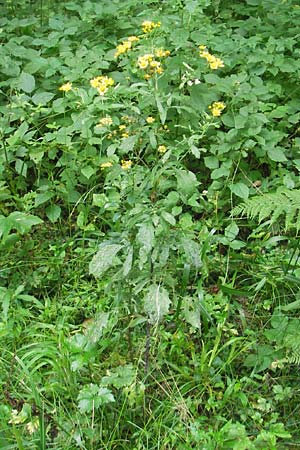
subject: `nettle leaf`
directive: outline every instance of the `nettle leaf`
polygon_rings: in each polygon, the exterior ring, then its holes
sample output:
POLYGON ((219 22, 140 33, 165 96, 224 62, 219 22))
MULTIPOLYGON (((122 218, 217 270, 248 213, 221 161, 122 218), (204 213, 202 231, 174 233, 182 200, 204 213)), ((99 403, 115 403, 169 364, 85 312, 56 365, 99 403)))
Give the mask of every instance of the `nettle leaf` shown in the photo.
POLYGON ((189 297, 185 297, 183 300, 183 311, 185 320, 193 327, 197 329, 201 330, 201 310, 199 301, 195 299, 189 297))
POLYGON ((146 261, 148 256, 152 249, 154 245, 154 241, 155 237, 154 232, 154 228, 152 224, 150 223, 145 223, 140 226, 140 227, 136 237, 137 241, 141 246, 139 252, 139 267, 142 268, 146 261))
POLYGON ((240 182, 233 184, 230 186, 229 187, 232 193, 233 193, 237 196, 245 200, 248 199, 249 195, 249 189, 246 184, 242 183, 243 182, 240 182))
POLYGON ((177 188, 179 193, 182 194, 185 199, 189 198, 197 191, 197 187, 199 184, 195 175, 193 172, 181 170, 176 170, 177 184, 177 188))
POLYGON ((24 72, 22 72, 19 79, 18 88, 27 93, 31 93, 35 88, 35 80, 34 76, 28 73, 24 72))
POLYGON ((80 390, 77 400, 79 401, 78 406, 81 412, 89 412, 93 411, 101 406, 115 401, 114 397, 112 393, 108 388, 99 386, 91 383, 91 384, 87 386, 80 390))
POLYGON ((132 245, 129 249, 127 256, 123 265, 123 275, 126 277, 130 271, 132 267, 133 259, 133 249, 132 245))
POLYGON ((91 261, 89 265, 89 273, 93 275, 97 278, 101 277, 105 272, 107 270, 114 264, 114 259, 117 254, 123 246, 118 244, 113 244, 108 241, 101 243, 99 251, 96 254, 91 261))
POLYGON ((152 284, 149 288, 147 293, 144 299, 144 310, 148 315, 150 323, 157 324, 169 311, 169 306, 171 302, 169 296, 168 291, 160 285, 152 284))
POLYGON ((201 252, 200 245, 192 239, 184 238, 181 240, 181 244, 184 251, 187 259, 189 263, 193 265, 197 269, 201 267, 201 265, 202 265, 200 256, 201 252))

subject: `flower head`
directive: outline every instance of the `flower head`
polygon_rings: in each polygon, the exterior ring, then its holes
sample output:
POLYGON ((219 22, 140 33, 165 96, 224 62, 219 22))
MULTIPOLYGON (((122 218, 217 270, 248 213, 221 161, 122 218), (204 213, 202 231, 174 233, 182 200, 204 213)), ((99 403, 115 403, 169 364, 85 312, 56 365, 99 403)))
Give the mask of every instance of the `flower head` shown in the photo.
POLYGON ((209 65, 212 70, 216 70, 216 69, 224 67, 224 62, 219 58, 211 54, 210 54, 205 45, 200 45, 199 48, 200 52, 199 54, 202 58, 206 59, 209 65))
POLYGON ((112 162, 108 161, 106 162, 105 162, 101 164, 100 163, 100 168, 103 169, 108 168, 112 166, 112 162))
POLYGON ((111 117, 109 116, 105 116, 107 117, 104 117, 100 119, 98 124, 95 126, 100 127, 105 127, 110 126, 113 122, 111 117))
POLYGON ((157 49, 155 51, 155 56, 159 58, 166 57, 170 55, 170 51, 169 50, 157 49))
POLYGON ((121 160, 121 166, 123 170, 127 170, 131 168, 132 164, 132 161, 130 160, 121 160))
POLYGON ((132 43, 139 41, 139 38, 136 36, 131 36, 126 39, 128 40, 123 40, 122 43, 117 46, 115 54, 115 58, 119 57, 118 56, 127 52, 132 49, 132 43))
POLYGON ((98 93, 102 96, 108 91, 109 87, 113 86, 114 84, 114 80, 111 78, 107 76, 99 76, 90 80, 90 83, 92 87, 97 89, 98 93))
POLYGON ((165 145, 160 145, 158 148, 158 152, 162 154, 166 153, 167 149, 165 145))
POLYGON ((145 34, 149 33, 155 29, 155 28, 159 28, 161 26, 161 22, 154 23, 156 22, 146 20, 142 23, 142 27, 143 31, 145 34))
POLYGON ((224 109, 225 109, 226 105, 222 102, 214 102, 213 104, 209 106, 209 108, 211 112, 214 117, 219 117, 224 109))
POLYGON ((154 55, 152 54, 146 54, 144 55, 139 57, 137 63, 139 67, 140 68, 144 70, 146 69, 153 60, 154 55))
POLYGON ((149 116, 146 118, 146 122, 149 124, 151 124, 155 122, 155 119, 151 116, 149 116))
POLYGON ((57 89, 64 92, 67 92, 71 90, 72 90, 72 83, 70 82, 68 82, 64 84, 57 89))

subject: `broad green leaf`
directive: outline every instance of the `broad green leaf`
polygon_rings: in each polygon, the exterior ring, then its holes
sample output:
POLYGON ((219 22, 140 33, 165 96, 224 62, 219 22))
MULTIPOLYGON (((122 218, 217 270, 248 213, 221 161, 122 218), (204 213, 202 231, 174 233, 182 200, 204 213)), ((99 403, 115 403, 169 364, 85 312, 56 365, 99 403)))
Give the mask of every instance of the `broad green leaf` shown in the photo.
POLYGON ((61 207, 58 205, 53 204, 53 205, 48 206, 45 211, 48 218, 52 223, 55 223, 59 218, 61 214, 61 207))
POLYGON ((163 106, 161 102, 161 101, 158 96, 155 97, 157 106, 159 112, 160 118, 162 125, 164 125, 166 120, 167 112, 167 111, 163 106))
POLYGON ((11 299, 11 295, 10 291, 6 288, 4 287, 0 287, 0 302, 2 305, 2 314, 3 320, 6 324, 8 317, 8 315, 9 307, 11 299))
POLYGON ((139 244, 140 244, 139 257, 139 268, 142 269, 148 258, 148 256, 152 249, 154 245, 154 241, 155 237, 154 232, 154 228, 152 224, 150 223, 146 223, 141 225, 137 234, 136 239, 139 244))
POLYGON ((201 267, 202 263, 201 262, 200 253, 201 255, 201 250, 199 244, 193 240, 188 238, 183 238, 181 241, 181 245, 184 251, 186 257, 189 263, 197 269, 201 267))
POLYGON ((268 156, 272 161, 279 162, 287 161, 287 159, 284 153, 284 149, 281 147, 272 147, 274 148, 270 148, 267 150, 267 154, 268 156))
POLYGON ((10 227, 11 229, 15 229, 22 234, 24 234, 30 231, 32 227, 32 226, 37 225, 43 223, 43 220, 38 217, 37 216, 21 212, 15 211, 8 216, 7 219, 9 221, 10 227))
POLYGON ((19 140, 23 140, 22 139, 26 133, 29 127, 28 123, 24 121, 21 124, 12 136, 10 136, 7 140, 8 144, 12 146, 16 144, 19 140))
POLYGON ((207 168, 212 169, 217 169, 219 166, 219 161, 217 157, 215 156, 209 156, 204 158, 204 163, 207 168))
POLYGON ((41 193, 37 194, 36 193, 35 202, 35 207, 37 207, 46 202, 54 196, 54 194, 52 192, 48 191, 44 192, 41 193))
POLYGON ((243 182, 239 182, 229 186, 230 189, 232 193, 233 193, 237 196, 245 200, 248 199, 249 195, 249 189, 246 184, 242 183, 243 182))
POLYGON ((90 344, 96 344, 99 340, 103 334, 104 330, 107 328, 109 317, 109 313, 104 312, 100 312, 88 325, 86 329, 86 335, 87 339, 90 344))
POLYGON ((176 171, 177 183, 177 187, 179 194, 182 194, 186 200, 194 194, 196 190, 197 192, 197 187, 199 184, 195 175, 193 172, 192 172, 179 169, 176 171))
POLYGON ((221 167, 213 170, 211 174, 211 178, 214 180, 224 177, 227 177, 229 175, 230 171, 228 168, 222 165, 221 167))
POLYGON ((97 206, 98 207, 103 208, 108 201, 108 199, 104 193, 100 193, 102 194, 93 194, 93 205, 97 206))
POLYGON ((107 241, 100 245, 100 248, 89 264, 89 273, 93 275, 97 278, 101 277, 105 272, 107 270, 114 264, 114 259, 115 257, 122 247, 122 245, 117 244, 113 244, 107 241))
MULTIPOLYGON (((138 137, 136 136, 130 136, 127 138, 122 139, 122 141, 119 147, 119 150, 121 150, 121 154, 126 154, 124 153, 132 152, 137 141, 138 137)), ((109 154, 108 155, 109 157, 109 154)))
POLYGON ((229 241, 233 241, 238 234, 239 233, 239 229, 236 223, 235 222, 231 222, 225 229, 225 236, 229 241))
POLYGON ((19 89, 27 93, 31 93, 35 88, 35 80, 34 76, 28 73, 24 72, 22 72, 20 76, 18 86, 19 84, 19 89))
POLYGON ((106 376, 103 377, 101 381, 101 385, 106 386, 113 386, 118 389, 124 387, 129 386, 133 383, 136 376, 136 370, 131 364, 123 366, 120 366, 115 369, 106 376))
POLYGON ((190 148, 191 152, 195 157, 195 158, 199 159, 201 155, 199 148, 198 149, 195 145, 191 145, 190 148))
POLYGON ((89 165, 81 169, 81 173, 88 179, 90 179, 95 173, 95 169, 89 165))
POLYGON ((201 316, 200 314, 201 310, 200 306, 199 301, 189 297, 185 297, 183 300, 183 307, 184 317, 187 322, 193 327, 198 329, 201 330, 201 316))
POLYGON ((132 267, 133 259, 133 249, 134 248, 130 247, 125 261, 123 265, 123 275, 126 277, 130 271, 132 267))
POLYGON ((50 100, 51 101, 54 96, 54 94, 49 92, 43 92, 39 93, 35 93, 37 94, 33 95, 32 100, 35 105, 39 105, 43 106, 47 104, 50 100))
POLYGON ((176 224, 176 220, 173 215, 169 213, 166 211, 162 211, 161 215, 165 221, 172 225, 173 226, 177 225, 176 224))
POLYGON ((146 223, 141 225, 137 234, 136 238, 140 245, 144 248, 147 253, 148 254, 151 250, 153 248, 154 240, 154 228, 152 224, 150 223, 146 223))
POLYGON ((144 310, 147 314, 149 318, 150 323, 157 324, 169 311, 170 300, 169 295, 167 290, 160 285, 154 284, 149 287, 147 294, 144 299, 144 310))

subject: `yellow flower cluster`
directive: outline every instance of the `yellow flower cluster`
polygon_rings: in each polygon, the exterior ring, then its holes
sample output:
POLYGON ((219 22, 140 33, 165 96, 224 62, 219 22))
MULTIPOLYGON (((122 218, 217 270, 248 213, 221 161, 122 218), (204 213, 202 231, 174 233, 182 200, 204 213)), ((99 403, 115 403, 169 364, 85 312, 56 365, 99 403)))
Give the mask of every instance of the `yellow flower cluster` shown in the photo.
POLYGON ((101 164, 100 163, 100 168, 103 169, 108 168, 112 166, 112 162, 108 161, 106 162, 105 162, 101 164))
POLYGON ((214 102, 213 104, 209 106, 209 108, 211 112, 214 117, 219 117, 224 109, 225 109, 226 105, 222 102, 214 102))
POLYGON ((124 138, 128 138, 129 136, 129 134, 126 128, 126 125, 122 124, 123 125, 119 125, 119 130, 121 134, 121 137, 124 138))
POLYGON ((142 27, 144 34, 149 33, 155 29, 155 28, 159 28, 161 26, 161 22, 158 22, 156 23, 152 21, 145 21, 142 23, 142 27))
POLYGON ((108 90, 109 88, 110 87, 114 85, 114 80, 111 78, 107 76, 99 76, 90 80, 90 83, 92 87, 97 89, 98 93, 103 97, 108 90))
POLYGON ((111 117, 110 116, 106 116, 106 117, 100 119, 98 125, 97 123, 96 127, 107 127, 111 125, 112 125, 113 122, 111 117))
POLYGON ((170 51, 169 50, 157 49, 155 51, 155 56, 160 58, 163 57, 168 57, 170 55, 170 51))
POLYGON ((121 160, 121 165, 122 169, 126 170, 130 169, 132 165, 132 161, 130 160, 121 160))
POLYGON ((155 122, 155 119, 151 116, 149 116, 146 118, 146 122, 149 124, 151 124, 155 122))
POLYGON ((139 68, 143 70, 147 70, 148 68, 148 72, 149 73, 145 74, 145 79, 150 79, 153 74, 159 74, 163 73, 163 68, 161 64, 161 62, 155 60, 153 54, 146 54, 144 55, 139 57, 137 61, 137 64, 139 68))
POLYGON ((158 148, 158 152, 162 154, 166 153, 167 149, 165 145, 160 145, 158 148))
POLYGON ((64 84, 57 89, 64 92, 67 92, 71 90, 72 90, 72 83, 68 82, 64 84))
POLYGON ((122 41, 122 43, 117 46, 116 52, 114 56, 115 56, 116 59, 118 56, 127 52, 132 48, 132 43, 135 42, 139 41, 139 38, 136 36, 131 36, 127 38, 127 40, 122 41))
POLYGON ((224 67, 224 62, 219 58, 209 53, 206 46, 204 45, 200 45, 199 47, 200 53, 200 57, 205 58, 209 64, 210 68, 213 70, 215 70, 224 67))

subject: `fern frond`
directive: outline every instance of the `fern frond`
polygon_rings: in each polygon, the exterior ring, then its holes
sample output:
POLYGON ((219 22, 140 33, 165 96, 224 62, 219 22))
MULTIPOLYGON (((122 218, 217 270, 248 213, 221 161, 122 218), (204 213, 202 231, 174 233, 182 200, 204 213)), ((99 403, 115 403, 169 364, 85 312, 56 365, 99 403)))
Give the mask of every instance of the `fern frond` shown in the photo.
POLYGON ((277 192, 264 194, 250 198, 243 203, 232 209, 231 215, 236 217, 241 215, 246 216, 250 219, 254 219, 258 218, 259 223, 263 222, 265 219, 270 218, 270 223, 273 224, 277 222, 280 218, 285 218, 285 229, 288 230, 292 228, 296 228, 297 232, 300 228, 300 189, 291 190, 283 189, 277 192))

